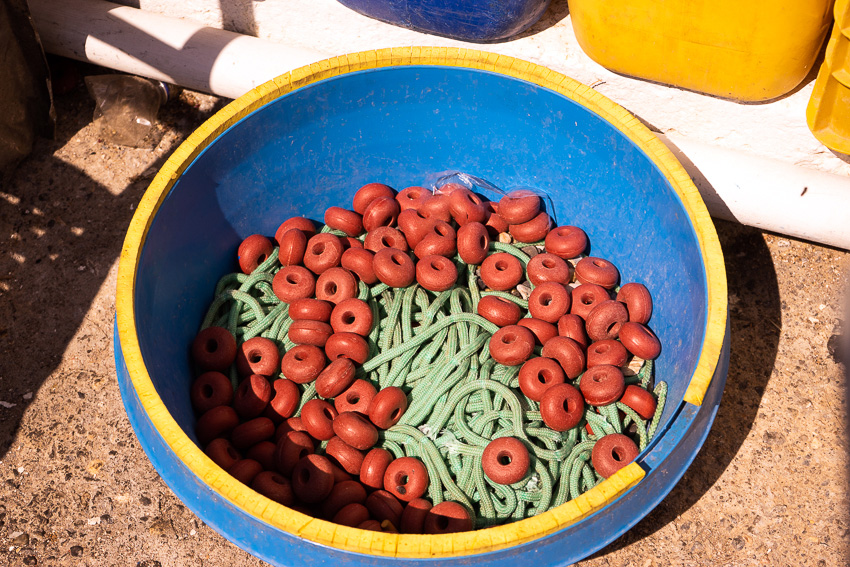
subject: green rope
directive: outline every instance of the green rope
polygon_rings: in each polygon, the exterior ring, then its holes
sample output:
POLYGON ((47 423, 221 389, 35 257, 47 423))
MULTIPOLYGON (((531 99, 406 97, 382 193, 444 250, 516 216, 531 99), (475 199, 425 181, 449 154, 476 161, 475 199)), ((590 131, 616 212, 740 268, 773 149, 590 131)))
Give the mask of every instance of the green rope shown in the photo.
MULTIPOLYGON (((536 515, 578 496, 602 481, 589 462, 594 444, 604 435, 621 432, 633 437, 644 451, 659 427, 668 391, 665 382, 658 382, 653 391, 658 400, 656 414, 648 421, 620 402, 598 407, 587 406, 580 424, 566 432, 553 431, 544 425, 538 403, 526 397, 517 386, 520 367, 497 364, 489 354, 489 340, 499 328, 476 313, 482 296, 502 297, 527 311, 528 301, 507 292, 479 290, 475 266, 470 266, 455 258, 459 273, 458 282, 452 289, 436 294, 415 284, 398 290, 381 283, 370 286, 359 282, 357 297, 369 304, 375 324, 366 337, 371 357, 357 370, 356 377, 371 382, 377 389, 395 385, 408 394, 409 405, 398 424, 380 433, 377 445, 398 458, 406 456, 420 458, 429 475, 428 496, 434 505, 446 500, 458 501, 475 512, 475 527, 487 527, 536 515), (531 464, 524 478, 511 485, 496 484, 483 473, 482 455, 489 442, 506 435, 520 440, 529 450, 531 464), (584 425, 590 425, 594 434, 588 434, 584 425)), ((277 250, 251 274, 229 273, 220 279, 200 328, 216 325, 228 328, 240 343, 259 335, 275 341, 282 354, 295 345, 287 338, 291 322, 287 305, 275 298, 271 283, 280 266, 277 250)), ((636 374, 625 380, 649 389, 653 382, 654 363, 647 360, 636 374)), ((525 266, 531 259, 519 246, 492 241, 491 250, 511 254, 525 266)), ((302 396, 295 416, 309 400, 318 399, 315 382, 298 386, 302 396)), ((238 378, 234 366, 227 371, 235 385, 238 378)), ((326 226, 320 232, 342 235, 326 226)))

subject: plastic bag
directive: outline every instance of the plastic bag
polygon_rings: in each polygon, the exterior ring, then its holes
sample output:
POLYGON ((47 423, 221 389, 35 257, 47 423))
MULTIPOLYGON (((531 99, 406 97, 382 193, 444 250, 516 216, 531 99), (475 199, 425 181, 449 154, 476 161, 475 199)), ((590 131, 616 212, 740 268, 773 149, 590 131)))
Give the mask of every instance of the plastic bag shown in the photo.
POLYGON ((165 83, 128 75, 112 74, 85 77, 85 82, 90 95, 95 99, 96 105, 93 120, 104 141, 113 144, 137 147, 155 146, 158 142, 155 130, 156 117, 160 108, 169 98, 169 87, 165 83))

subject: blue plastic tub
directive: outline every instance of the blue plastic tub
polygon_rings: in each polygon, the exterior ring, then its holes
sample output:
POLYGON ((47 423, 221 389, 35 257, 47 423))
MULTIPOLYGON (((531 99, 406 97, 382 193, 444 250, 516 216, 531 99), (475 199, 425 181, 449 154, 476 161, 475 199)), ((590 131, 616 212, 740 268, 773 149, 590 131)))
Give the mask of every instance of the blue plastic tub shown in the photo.
POLYGON ((167 484, 199 517, 233 542, 274 565, 344 564, 383 566, 462 562, 466 565, 510 565, 533 560, 539 566, 568 564, 599 550, 637 522, 664 498, 690 465, 708 433, 720 400, 728 364, 725 272, 713 225, 689 177, 661 142, 629 113, 571 79, 525 62, 476 51, 414 48, 363 53, 329 60, 278 78, 234 101, 191 136, 170 158, 147 190, 128 231, 119 268, 115 354, 120 388, 128 415, 144 449, 167 484), (550 194, 559 223, 585 227, 595 254, 612 260, 621 270, 623 281, 641 280, 652 290, 656 305, 651 324, 665 346, 655 376, 669 383, 669 395, 658 435, 636 461, 581 497, 544 514, 505 526, 442 537, 384 534, 337 526, 278 505, 232 479, 198 449, 188 391, 192 379, 188 351, 218 278, 232 268, 239 240, 253 233, 273 234, 281 219, 297 214, 320 218, 328 205, 348 205, 356 188, 375 179, 399 187, 417 184, 435 172, 449 169, 473 173, 501 187, 528 185, 550 194))
POLYGON ((341 4, 369 17, 395 25, 424 32, 472 42, 492 42, 510 38, 524 31, 536 23, 545 12, 550 0, 506 0, 497 2, 476 0, 339 0, 341 4))

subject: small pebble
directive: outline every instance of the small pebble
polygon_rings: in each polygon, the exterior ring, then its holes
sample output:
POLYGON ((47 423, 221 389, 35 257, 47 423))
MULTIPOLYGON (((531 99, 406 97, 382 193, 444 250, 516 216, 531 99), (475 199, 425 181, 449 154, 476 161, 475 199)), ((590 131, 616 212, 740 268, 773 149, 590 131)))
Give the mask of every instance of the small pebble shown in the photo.
POLYGON ((516 290, 521 298, 525 300, 529 299, 532 289, 527 285, 521 284, 517 286, 516 290))
POLYGON ((10 534, 10 543, 15 546, 23 547, 29 544, 29 535, 26 533, 17 531, 10 534))
POLYGON ((33 393, 31 392, 27 392, 22 396, 24 400, 28 400, 32 399, 33 395, 33 393))
POLYGON ((521 247, 521 251, 531 258, 539 254, 540 252, 536 246, 529 245, 522 248, 521 247))
POLYGON ((624 376, 633 376, 637 374, 641 369, 645 363, 644 359, 634 356, 626 368, 623 369, 624 376))

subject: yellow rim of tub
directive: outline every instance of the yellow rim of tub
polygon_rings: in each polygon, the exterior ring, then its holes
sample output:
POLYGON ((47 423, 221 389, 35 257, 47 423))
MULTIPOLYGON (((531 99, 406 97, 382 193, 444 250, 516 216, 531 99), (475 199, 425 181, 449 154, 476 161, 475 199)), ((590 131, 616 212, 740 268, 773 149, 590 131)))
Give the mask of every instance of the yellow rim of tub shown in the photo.
POLYGON ((679 196, 691 220, 701 247, 708 285, 708 312, 705 337, 698 363, 683 400, 700 406, 718 363, 726 327, 727 292, 723 257, 714 226, 692 180, 666 146, 629 112, 592 89, 550 69, 504 55, 459 48, 405 47, 353 53, 314 63, 268 81, 229 104, 197 129, 167 160, 144 195, 133 218, 122 249, 117 284, 117 324, 124 357, 135 390, 152 424, 180 460, 205 483, 245 512, 277 528, 313 542, 353 552, 409 558, 443 557, 483 553, 511 547, 545 536, 574 523, 607 505, 641 480, 646 473, 634 462, 581 496, 538 516, 501 526, 445 536, 407 535, 374 532, 341 526, 294 511, 268 499, 239 482, 214 463, 186 435, 168 411, 157 392, 143 362, 136 331, 134 305, 135 281, 139 258, 151 222, 171 187, 197 155, 230 126, 270 101, 306 85, 351 72, 392 66, 415 65, 453 66, 491 71, 530 82, 554 91, 582 105, 609 121, 653 159, 679 196))

